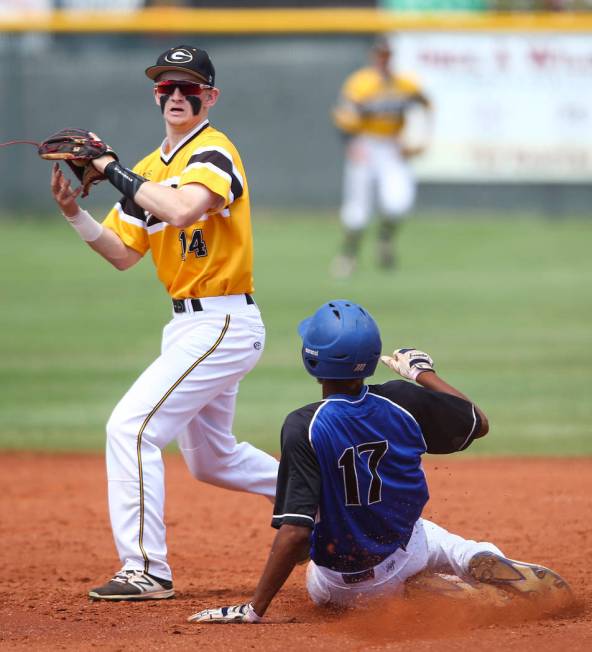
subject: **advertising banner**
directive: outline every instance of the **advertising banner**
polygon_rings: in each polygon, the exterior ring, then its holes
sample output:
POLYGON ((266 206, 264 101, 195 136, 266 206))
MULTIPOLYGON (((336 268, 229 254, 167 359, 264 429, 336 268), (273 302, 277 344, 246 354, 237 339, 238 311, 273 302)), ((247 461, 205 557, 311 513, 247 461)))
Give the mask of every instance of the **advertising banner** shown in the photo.
POLYGON ((420 179, 432 181, 551 182, 589 182, 592 177, 592 39, 589 34, 562 34, 404 33, 392 38, 395 51, 394 64, 400 72, 415 75, 433 102, 434 116, 430 149, 417 162, 416 168, 420 179))

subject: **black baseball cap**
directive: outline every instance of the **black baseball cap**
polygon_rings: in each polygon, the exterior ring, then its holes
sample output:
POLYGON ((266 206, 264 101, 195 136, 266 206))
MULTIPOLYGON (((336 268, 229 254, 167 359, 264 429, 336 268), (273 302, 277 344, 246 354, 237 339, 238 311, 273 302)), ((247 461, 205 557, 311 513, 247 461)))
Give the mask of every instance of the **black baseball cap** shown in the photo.
POLYGON ((190 46, 184 45, 180 45, 169 49, 159 56, 155 65, 148 67, 145 72, 148 77, 154 80, 162 73, 168 71, 183 71, 193 74, 201 82, 213 86, 215 82, 215 70, 207 51, 190 46))

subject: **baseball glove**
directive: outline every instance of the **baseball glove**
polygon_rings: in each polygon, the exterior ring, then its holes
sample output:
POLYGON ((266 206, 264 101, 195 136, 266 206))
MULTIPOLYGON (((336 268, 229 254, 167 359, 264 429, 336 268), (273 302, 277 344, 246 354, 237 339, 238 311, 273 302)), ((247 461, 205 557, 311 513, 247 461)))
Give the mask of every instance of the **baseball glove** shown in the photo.
POLYGON ((106 154, 112 155, 117 161, 118 158, 114 151, 95 134, 87 130, 71 128, 61 130, 43 141, 38 146, 38 153, 41 158, 49 160, 64 160, 69 166, 81 183, 83 191, 81 197, 87 197, 91 185, 96 184, 107 178, 93 166, 92 161, 106 154))

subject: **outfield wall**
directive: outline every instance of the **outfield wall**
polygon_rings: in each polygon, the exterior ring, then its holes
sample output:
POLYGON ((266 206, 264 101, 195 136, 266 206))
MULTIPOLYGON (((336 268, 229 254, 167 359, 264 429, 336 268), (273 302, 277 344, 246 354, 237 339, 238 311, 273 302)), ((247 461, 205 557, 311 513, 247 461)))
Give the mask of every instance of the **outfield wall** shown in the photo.
MULTIPOLYGON (((545 103, 546 117, 541 121, 541 94, 533 83, 525 93, 517 75, 507 99, 501 95, 500 75, 486 63, 496 57, 498 37, 489 33, 505 33, 504 44, 516 43, 520 36, 506 36, 528 29, 537 43, 557 42, 553 25, 563 30, 562 52, 570 53, 569 42, 587 43, 591 19, 541 16, 519 18, 472 16, 440 19, 404 16, 395 21, 385 12, 276 12, 262 14, 232 13, 234 23, 224 22, 222 11, 208 12, 207 33, 197 33, 194 21, 191 33, 181 33, 179 16, 190 14, 141 12, 135 22, 124 14, 90 21, 63 12, 47 17, 31 16, 29 21, 0 19, 0 82, 6 91, 0 107, 0 140, 27 138, 40 139, 65 125, 91 128, 113 145, 128 165, 160 143, 163 133, 159 111, 152 101, 150 84, 142 71, 169 45, 186 42, 207 48, 214 60, 222 96, 211 116, 213 124, 230 134, 244 157, 255 206, 297 210, 309 208, 336 209, 340 197, 342 141, 330 122, 330 111, 345 75, 364 63, 375 32, 400 26, 400 58, 413 69, 423 62, 422 73, 436 95, 436 131, 431 153, 416 163, 421 184, 418 210, 528 210, 550 214, 587 213, 592 202, 592 115, 584 98, 592 94, 592 53, 585 49, 577 60, 559 62, 572 76, 567 80, 562 69, 553 73, 567 91, 555 93, 551 109, 545 103), (449 70, 425 57, 425 52, 463 53, 450 29, 463 31, 464 50, 472 51, 470 37, 490 45, 481 48, 483 65, 478 72, 480 92, 462 69, 466 62, 451 61, 449 70), (554 165, 553 151, 566 152, 560 136, 546 144, 540 159, 526 157, 522 167, 516 167, 523 140, 536 154, 545 134, 561 126, 572 139, 568 144, 580 158, 564 158, 570 165, 554 165), (489 124, 499 117, 491 134, 468 122, 472 115, 489 124), (487 151, 486 165, 477 170, 472 154, 487 151), (514 115, 520 117, 520 125, 507 128, 514 115), (544 162, 539 169, 529 164, 531 160, 544 162), (474 108, 460 115, 469 100, 474 108)), ((38 160, 32 148, 0 149, 0 203, 5 211, 47 210, 52 207, 47 190, 48 164, 38 160)), ((90 207, 108 205, 114 196, 108 185, 94 191, 90 207)), ((553 75, 535 82, 553 93, 553 75)))
MULTIPOLYGON (((354 37, 334 37, 321 40, 307 37, 227 38, 185 36, 144 38, 118 37, 39 36, 40 41, 24 49, 19 46, 20 36, 4 38, 1 44, 0 85, 11 90, 0 104, 0 139, 25 138, 39 139, 65 126, 87 127, 97 132, 117 150, 123 162, 130 164, 160 144, 164 134, 160 112, 152 97, 152 85, 143 72, 161 51, 177 43, 199 44, 210 52, 217 70, 217 84, 222 90, 220 101, 210 115, 213 124, 229 134, 243 156, 254 202, 271 206, 333 206, 338 200, 341 169, 341 141, 332 126, 329 113, 343 78, 364 59, 369 39, 354 37)), ((23 147, 0 150, 1 204, 10 209, 21 207, 42 208, 50 205, 45 189, 49 166, 36 158, 33 148, 23 147)), ((96 198, 114 196, 109 190, 97 187, 96 198)))

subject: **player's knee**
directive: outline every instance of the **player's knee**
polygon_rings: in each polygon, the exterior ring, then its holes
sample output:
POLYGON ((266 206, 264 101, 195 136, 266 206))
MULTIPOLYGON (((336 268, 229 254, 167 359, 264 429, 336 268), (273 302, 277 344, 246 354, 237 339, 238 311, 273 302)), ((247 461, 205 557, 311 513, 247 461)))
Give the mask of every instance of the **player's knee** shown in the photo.
POLYGON ((313 562, 309 562, 306 572, 306 587, 310 598, 315 605, 320 606, 327 605, 331 600, 331 594, 326 585, 320 581, 320 579, 314 567, 313 562))
POLYGON ((114 410, 111 414, 107 422, 106 426, 106 430, 107 438, 111 439, 116 436, 119 431, 119 420, 116 415, 114 410))
POLYGON ((214 464, 212 465, 200 464, 195 462, 189 465, 189 470, 196 479, 207 483, 216 485, 220 483, 221 479, 220 467, 214 464))
POLYGON ((415 198, 414 195, 408 195, 399 201, 388 206, 386 210, 387 214, 391 215, 395 219, 401 219, 407 216, 413 207, 414 202, 415 198))
POLYGON ((131 436, 135 437, 136 434, 130 426, 129 419, 124 416, 121 411, 115 408, 108 420, 106 426, 106 431, 108 444, 112 444, 118 441, 121 441, 131 436))
POLYGON ((392 219, 400 219, 405 216, 412 208, 415 201, 415 191, 412 187, 406 190, 400 189, 396 195, 391 195, 387 194, 382 197, 381 206, 383 212, 392 219))
POLYGON ((349 231, 356 231, 361 232, 368 226, 369 218, 365 214, 361 214, 357 212, 344 211, 341 216, 341 220, 344 227, 349 231))

